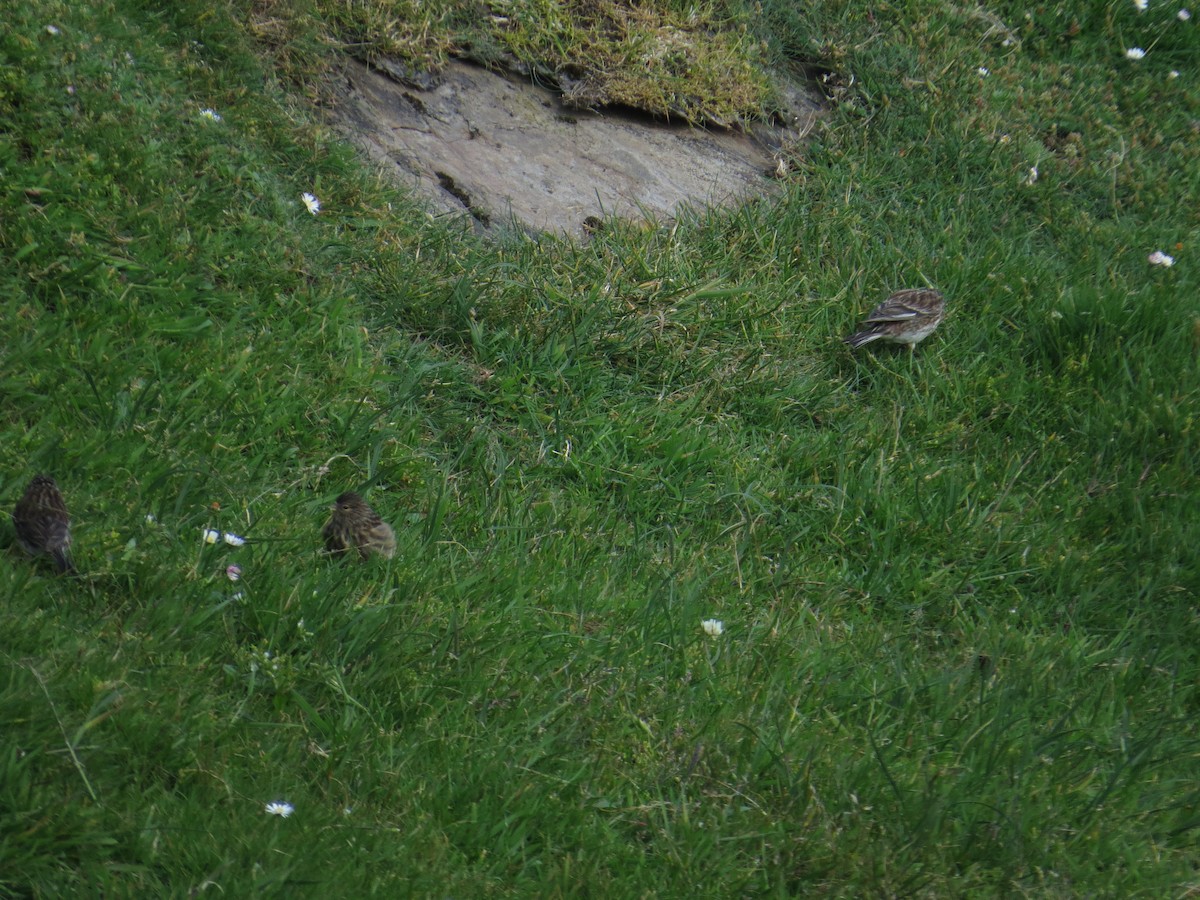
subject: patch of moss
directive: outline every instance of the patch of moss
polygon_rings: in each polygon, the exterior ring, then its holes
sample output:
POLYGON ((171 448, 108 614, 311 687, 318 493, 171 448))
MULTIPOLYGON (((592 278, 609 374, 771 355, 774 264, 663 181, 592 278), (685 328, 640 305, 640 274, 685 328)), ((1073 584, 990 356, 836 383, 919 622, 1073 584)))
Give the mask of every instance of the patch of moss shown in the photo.
POLYGON ((284 54, 284 68, 301 77, 310 74, 296 36, 308 34, 311 41, 335 45, 371 62, 385 57, 414 72, 436 72, 452 56, 516 68, 556 84, 569 102, 581 107, 624 106, 669 119, 727 126, 766 116, 772 108, 772 84, 767 72, 767 47, 753 36, 745 20, 726 6, 709 2, 677 10, 665 2, 637 3, 630 0, 493 0, 485 5, 465 0, 364 0, 350 4, 340 0, 312 0, 308 5, 256 0, 252 19, 257 36, 284 54))
POLYGON ((770 82, 766 74, 766 48, 727 12, 711 5, 695 6, 685 14, 660 4, 637 4, 622 0, 497 0, 492 6, 506 13, 492 18, 496 38, 522 63, 547 67, 563 87, 568 100, 582 106, 623 105, 659 116, 726 125, 762 116, 770 98, 770 82))

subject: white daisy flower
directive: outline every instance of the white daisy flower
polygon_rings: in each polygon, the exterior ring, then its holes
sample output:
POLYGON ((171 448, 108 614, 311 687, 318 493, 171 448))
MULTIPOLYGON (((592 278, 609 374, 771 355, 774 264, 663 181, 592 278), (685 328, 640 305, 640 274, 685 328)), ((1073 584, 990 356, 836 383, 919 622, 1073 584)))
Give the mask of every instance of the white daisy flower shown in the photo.
POLYGON ((708 619, 701 622, 701 626, 704 632, 711 637, 718 637, 722 635, 724 630, 723 622, 716 619, 708 619))
POLYGON ((223 117, 214 110, 210 108, 204 108, 200 110, 200 116, 206 119, 216 122, 221 122, 223 117))
POLYGON ((206 544, 215 544, 220 539, 221 535, 219 531, 211 529, 203 529, 203 539, 206 544))
POLYGON ((1171 70, 1168 74, 1168 79, 1176 79, 1180 77, 1180 74, 1178 70, 1171 70))
POLYGON ((1028 174, 1024 180, 1024 184, 1028 185, 1032 185, 1037 182, 1039 175, 1037 165, 1031 167, 1028 174))
POLYGON ((240 567, 236 565, 229 565, 226 570, 227 579, 234 582, 240 580, 242 571, 240 567))
POLYGON ((1135 8, 1140 12, 1142 12, 1146 10, 1148 6, 1148 0, 1133 0, 1135 8))
POLYGON ((1137 47, 1133 47, 1126 50, 1125 54, 1128 59, 1135 60, 1139 60, 1145 57, 1146 53, 1144 49, 1137 47))
POLYGON ((272 815, 276 815, 284 818, 289 817, 294 811, 294 807, 285 801, 273 801, 266 804, 265 808, 265 812, 272 815))
POLYGON ((981 66, 977 68, 977 73, 982 77, 987 77, 990 73, 989 68, 981 66))
POLYGON ((1191 14, 1189 10, 1185 8, 1181 8, 1177 14, 1177 18, 1181 21, 1187 21, 1191 19, 1191 14))
POLYGON ((52 24, 48 24, 45 28, 46 33, 52 36, 58 36, 61 32, 59 28, 52 24))
POLYGON ((321 208, 321 204, 317 197, 310 193, 306 192, 301 195, 304 203, 309 212, 313 215, 317 215, 321 208))
POLYGON ((223 541, 230 546, 239 547, 245 544, 245 538, 229 532, 225 532, 222 536, 223 541))
POLYGON ((1152 265, 1166 267, 1173 266, 1175 261, 1173 257, 1160 250, 1156 250, 1148 256, 1148 262, 1152 265))

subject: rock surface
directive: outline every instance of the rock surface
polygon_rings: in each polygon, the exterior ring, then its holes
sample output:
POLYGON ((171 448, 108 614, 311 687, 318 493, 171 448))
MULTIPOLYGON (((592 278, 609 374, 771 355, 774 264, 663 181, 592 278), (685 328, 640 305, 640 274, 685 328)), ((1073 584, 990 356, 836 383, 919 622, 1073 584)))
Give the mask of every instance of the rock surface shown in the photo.
POLYGON ((801 89, 789 90, 792 122, 789 127, 760 126, 753 136, 657 122, 645 116, 617 111, 583 111, 563 106, 557 93, 520 78, 453 61, 428 89, 414 87, 352 60, 331 112, 335 125, 371 156, 432 201, 436 210, 472 214, 480 230, 514 224, 528 229, 577 235, 593 217, 671 219, 681 204, 696 206, 726 204, 774 190, 776 175, 786 172, 785 156, 809 129, 821 109, 817 101, 801 89))

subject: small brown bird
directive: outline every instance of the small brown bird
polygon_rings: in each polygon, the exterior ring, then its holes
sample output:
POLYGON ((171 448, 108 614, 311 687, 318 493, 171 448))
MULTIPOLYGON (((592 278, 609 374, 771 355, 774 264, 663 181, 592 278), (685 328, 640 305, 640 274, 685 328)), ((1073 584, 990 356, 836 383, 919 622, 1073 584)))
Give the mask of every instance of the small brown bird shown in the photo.
POLYGON ((45 553, 52 556, 60 572, 75 572, 69 553, 71 540, 69 515, 62 495, 54 479, 49 476, 39 474, 34 477, 15 507, 13 517, 18 542, 24 550, 34 556, 45 553))
POLYGON ((843 340, 855 349, 878 338, 889 343, 906 344, 912 351, 916 344, 934 331, 944 318, 944 298, 940 292, 930 289, 909 289, 899 291, 893 294, 875 308, 866 319, 861 329, 843 340))
POLYGON ((389 559, 394 555, 396 545, 395 536, 391 527, 355 492, 349 491, 340 495, 331 507, 332 515, 322 532, 328 552, 340 555, 354 548, 365 561, 373 551, 389 559))

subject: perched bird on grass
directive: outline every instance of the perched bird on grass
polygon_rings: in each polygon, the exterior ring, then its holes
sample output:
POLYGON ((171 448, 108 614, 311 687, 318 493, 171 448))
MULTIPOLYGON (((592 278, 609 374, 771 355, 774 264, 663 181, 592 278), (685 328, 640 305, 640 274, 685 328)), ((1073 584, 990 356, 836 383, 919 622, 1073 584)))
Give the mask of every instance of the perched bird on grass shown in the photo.
POLYGON ((916 344, 934 331, 944 317, 944 298, 940 292, 930 289, 909 289, 899 291, 893 294, 875 308, 864 322, 860 330, 843 340, 854 349, 878 339, 889 343, 904 344, 913 350, 916 344))
POLYGON ((332 515, 322 532, 328 552, 339 555, 355 549, 363 560, 367 559, 373 551, 389 559, 395 553, 396 543, 393 530, 357 493, 349 491, 339 495, 331 508, 332 515))
POLYGON ((71 540, 69 515, 62 495, 53 477, 39 474, 34 477, 15 507, 13 517, 18 542, 23 549, 32 555, 47 554, 53 558, 60 572, 75 572, 69 553, 71 540))

